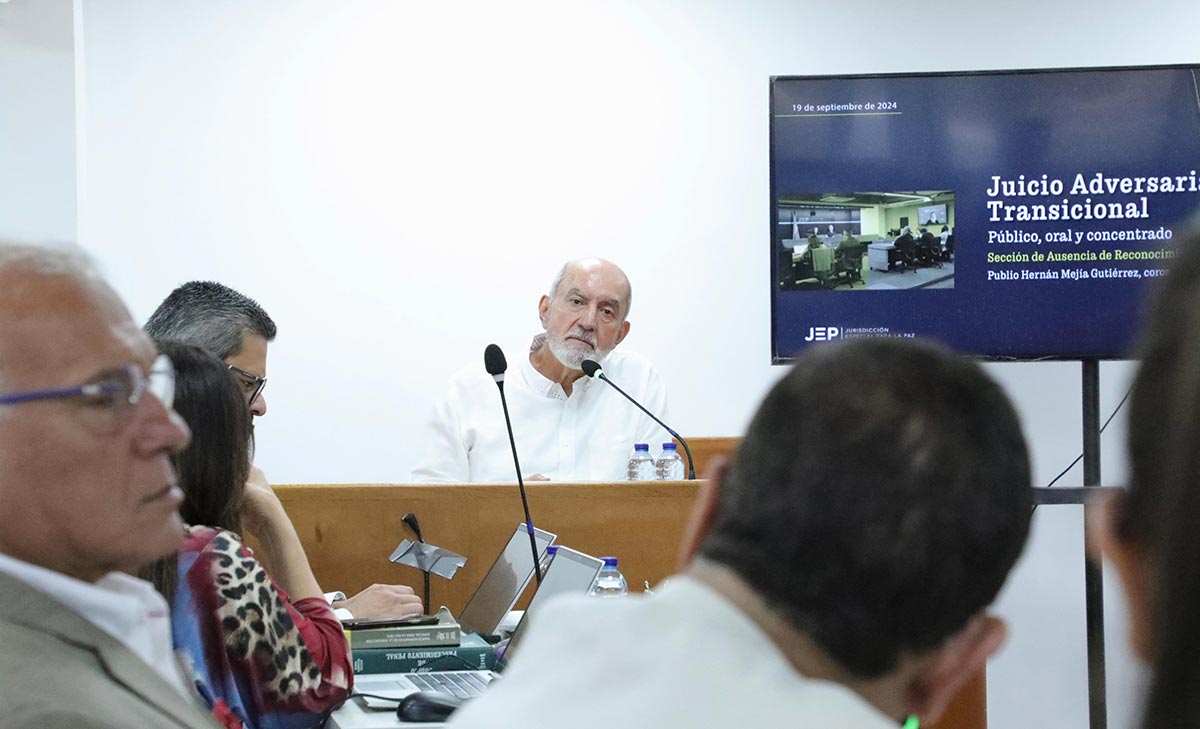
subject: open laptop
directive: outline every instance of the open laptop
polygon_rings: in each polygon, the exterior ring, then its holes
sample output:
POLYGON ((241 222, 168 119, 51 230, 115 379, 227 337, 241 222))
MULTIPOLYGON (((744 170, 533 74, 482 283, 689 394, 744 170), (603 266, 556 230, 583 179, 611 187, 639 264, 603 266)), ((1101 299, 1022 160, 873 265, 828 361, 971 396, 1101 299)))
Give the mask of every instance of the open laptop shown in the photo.
MULTIPOLYGON (((495 633, 502 620, 515 603, 533 576, 535 565, 526 525, 522 522, 517 527, 510 539, 478 586, 459 617, 459 622, 464 632, 474 632, 486 635, 495 633)), ((557 535, 535 528, 534 535, 539 561, 557 535)))
MULTIPOLYGON (((400 677, 374 678, 368 675, 356 676, 354 692, 392 698, 390 702, 385 699, 363 698, 369 708, 394 710, 397 701, 415 691, 438 691, 466 698, 476 695, 500 674, 490 671, 469 671, 441 671, 407 674, 400 677)), ((562 594, 583 594, 588 591, 603 565, 602 560, 568 548, 560 547, 544 576, 541 584, 531 599, 525 614, 515 630, 503 655, 503 663, 510 663, 522 635, 526 632, 530 617, 538 612, 550 598, 562 594)), ((531 556, 522 524, 521 531, 526 540, 526 555, 531 556)))

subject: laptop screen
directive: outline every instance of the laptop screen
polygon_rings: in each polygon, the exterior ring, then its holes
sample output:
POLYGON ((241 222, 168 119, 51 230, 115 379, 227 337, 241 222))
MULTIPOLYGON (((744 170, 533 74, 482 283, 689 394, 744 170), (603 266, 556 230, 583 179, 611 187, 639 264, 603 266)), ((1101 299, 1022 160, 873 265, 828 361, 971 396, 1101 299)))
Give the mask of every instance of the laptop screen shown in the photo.
MULTIPOLYGON (((534 564, 525 524, 521 523, 517 528, 463 610, 459 621, 463 631, 493 634, 505 616, 533 576, 534 564)), ((554 534, 535 528, 534 533, 539 559, 555 538, 554 534)))
POLYGON ((530 603, 520 623, 512 636, 504 653, 504 662, 510 662, 521 636, 527 629, 527 624, 530 615, 540 610, 550 598, 562 594, 585 594, 590 588, 603 565, 603 560, 565 547, 560 546, 530 603))

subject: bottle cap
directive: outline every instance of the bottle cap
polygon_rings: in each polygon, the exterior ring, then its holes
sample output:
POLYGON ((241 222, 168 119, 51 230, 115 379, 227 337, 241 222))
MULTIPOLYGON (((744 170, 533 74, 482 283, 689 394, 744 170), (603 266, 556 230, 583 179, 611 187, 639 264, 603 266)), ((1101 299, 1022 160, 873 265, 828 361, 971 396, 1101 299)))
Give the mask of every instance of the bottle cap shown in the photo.
POLYGON ((614 556, 606 556, 602 558, 605 567, 616 567, 618 564, 618 558, 614 556))
POLYGON ((637 443, 633 448, 637 451, 649 451, 649 445, 645 443, 637 443))
POLYGON ((662 447, 664 451, 676 451, 678 446, 673 442, 667 442, 669 443, 664 443, 662 447))
POLYGON ((552 544, 546 547, 546 552, 547 556, 554 556, 557 552, 560 545, 552 544))

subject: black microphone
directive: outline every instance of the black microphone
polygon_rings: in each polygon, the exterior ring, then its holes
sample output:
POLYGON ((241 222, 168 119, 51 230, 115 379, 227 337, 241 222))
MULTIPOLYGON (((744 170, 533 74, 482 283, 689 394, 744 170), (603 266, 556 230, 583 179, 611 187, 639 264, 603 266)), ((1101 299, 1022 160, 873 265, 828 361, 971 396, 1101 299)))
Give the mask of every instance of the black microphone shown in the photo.
POLYGON ((495 380, 499 390, 517 477, 533 559, 534 573, 539 587, 542 581, 542 576, 539 563, 539 556, 535 537, 533 523, 531 518, 509 414, 503 385, 504 375, 507 368, 506 358, 499 346, 495 344, 489 344, 485 349, 484 357, 485 369, 495 380))
POLYGON ((622 395, 663 428, 683 445, 688 460, 688 479, 692 481, 696 478, 692 462, 692 456, 686 440, 614 383, 607 377, 599 364, 595 360, 586 359, 581 362, 581 370, 590 378, 602 380, 622 395))
POLYGON ((507 367, 506 359, 500 347, 495 344, 489 344, 485 349, 484 357, 485 367, 486 371, 490 374, 503 391, 502 385, 507 367))
MULTIPOLYGON (((412 531, 420 543, 424 543, 422 532, 416 515, 410 512, 402 516, 402 520, 412 531)), ((430 612, 430 579, 428 571, 422 570, 423 574, 423 607, 428 615, 430 612)))

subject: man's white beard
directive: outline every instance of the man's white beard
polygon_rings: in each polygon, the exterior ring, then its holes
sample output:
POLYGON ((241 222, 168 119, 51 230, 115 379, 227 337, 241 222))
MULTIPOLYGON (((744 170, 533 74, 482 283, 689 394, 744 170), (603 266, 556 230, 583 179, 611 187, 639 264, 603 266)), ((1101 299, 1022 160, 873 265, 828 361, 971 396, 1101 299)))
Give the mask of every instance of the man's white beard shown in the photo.
MULTIPOLYGON (((554 356, 565 366, 574 370, 582 370, 582 360, 589 359, 600 361, 610 352, 590 347, 581 342, 571 341, 564 337, 562 338, 547 334, 546 342, 554 356)), ((583 333, 573 332, 571 336, 595 339, 583 333)))

